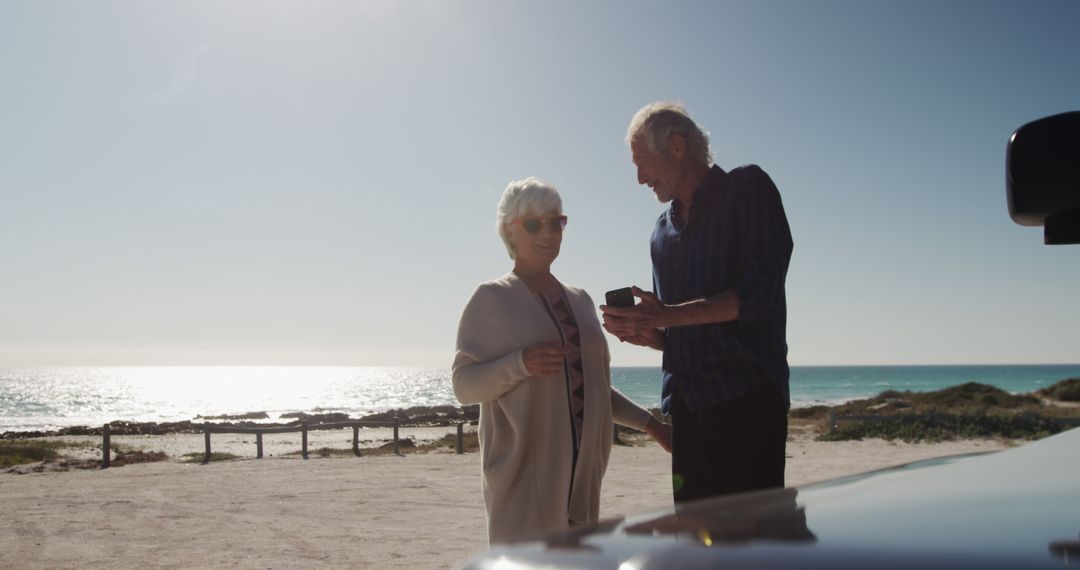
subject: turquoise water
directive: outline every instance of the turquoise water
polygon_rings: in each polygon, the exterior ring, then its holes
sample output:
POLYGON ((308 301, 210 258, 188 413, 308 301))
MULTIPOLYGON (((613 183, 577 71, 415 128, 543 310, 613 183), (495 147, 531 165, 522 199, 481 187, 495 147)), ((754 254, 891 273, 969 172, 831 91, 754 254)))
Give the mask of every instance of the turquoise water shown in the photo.
MULTIPOLYGON (((793 407, 803 407, 816 404, 831 404, 873 396, 887 390, 924 392, 937 390, 969 382, 977 382, 994 386, 1012 393, 1027 393, 1069 378, 1080 378, 1080 364, 1064 365, 966 365, 944 366, 797 366, 791 368, 790 388, 793 407)), ((659 404, 659 368, 615 368, 613 372, 613 384, 636 402, 652 407, 659 404)))
MULTIPOLYGON (((415 406, 456 405, 448 370, 428 368, 332 367, 101 367, 93 368, 48 368, 0 369, 0 432, 54 429, 78 425, 94 426, 115 420, 140 421, 188 421, 198 416, 266 411, 273 421, 286 412, 343 412, 355 417, 373 412, 415 406)), ((791 368, 792 407, 834 403, 871 396, 886 390, 932 391, 971 381, 993 385, 1014 393, 1030 392, 1068 378, 1080 378, 1080 364, 1066 365, 979 366, 831 366, 791 368)), ((659 406, 660 376, 658 368, 613 368, 613 384, 633 400, 646 407, 659 406)))

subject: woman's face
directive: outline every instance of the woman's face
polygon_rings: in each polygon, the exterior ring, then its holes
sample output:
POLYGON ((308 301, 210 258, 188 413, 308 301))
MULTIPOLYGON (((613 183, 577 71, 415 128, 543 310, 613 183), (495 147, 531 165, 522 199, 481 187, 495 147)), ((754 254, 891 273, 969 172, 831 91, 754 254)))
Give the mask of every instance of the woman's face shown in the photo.
POLYGON ((562 240, 562 232, 561 228, 565 223, 560 224, 559 220, 561 216, 557 211, 552 210, 538 215, 529 214, 516 219, 509 222, 507 230, 511 244, 515 252, 515 267, 526 269, 547 271, 559 254, 562 240), (530 233, 530 229, 536 229, 537 224, 540 228, 534 233, 530 233), (538 225, 535 220, 541 221, 538 225))

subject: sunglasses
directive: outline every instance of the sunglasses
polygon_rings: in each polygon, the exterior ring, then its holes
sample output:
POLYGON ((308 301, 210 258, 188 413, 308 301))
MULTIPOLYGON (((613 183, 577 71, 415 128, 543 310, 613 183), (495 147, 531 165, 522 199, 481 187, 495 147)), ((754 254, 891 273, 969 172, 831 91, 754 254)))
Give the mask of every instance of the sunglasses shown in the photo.
POLYGON ((567 223, 568 218, 564 215, 554 217, 545 219, 543 218, 518 218, 511 221, 510 224, 520 223, 527 233, 534 235, 539 233, 546 222, 550 231, 559 233, 563 231, 567 223))

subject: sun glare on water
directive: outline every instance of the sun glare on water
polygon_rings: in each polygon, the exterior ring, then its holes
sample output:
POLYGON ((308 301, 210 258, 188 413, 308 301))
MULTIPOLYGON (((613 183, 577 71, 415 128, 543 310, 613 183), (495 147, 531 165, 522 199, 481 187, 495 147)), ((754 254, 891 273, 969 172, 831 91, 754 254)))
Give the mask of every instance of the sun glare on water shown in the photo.
POLYGON ((115 420, 150 422, 194 420, 201 416, 239 415, 254 412, 266 412, 268 421, 279 421, 284 413, 304 412, 309 413, 342 412, 353 418, 390 409, 446 404, 454 400, 447 371, 438 369, 379 367, 179 367, 126 367, 30 369, 23 371, 10 371, 4 385, 7 393, 0 403, 3 415, 0 425, 7 429, 47 429, 75 425, 96 425, 115 420))

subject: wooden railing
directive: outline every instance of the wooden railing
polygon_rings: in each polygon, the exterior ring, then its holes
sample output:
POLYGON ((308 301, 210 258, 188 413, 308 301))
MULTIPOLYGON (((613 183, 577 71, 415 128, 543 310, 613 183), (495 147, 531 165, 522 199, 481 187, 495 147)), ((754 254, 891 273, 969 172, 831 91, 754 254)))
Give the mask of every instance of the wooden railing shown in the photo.
MULTIPOLYGON (((308 431, 351 428, 353 432, 352 451, 358 457, 362 455, 359 445, 359 429, 366 427, 393 427, 393 453, 401 457, 399 436, 400 422, 396 417, 392 422, 384 421, 369 421, 363 420, 342 422, 309 424, 303 421, 299 425, 285 426, 250 427, 213 425, 203 427, 205 446, 203 464, 208 463, 212 457, 211 446, 211 434, 237 433, 242 434, 256 434, 256 459, 263 458, 263 434, 293 433, 302 432, 301 454, 304 460, 309 459, 308 444, 308 431)), ((103 453, 101 467, 106 468, 110 467, 111 447, 110 425, 105 424, 103 428, 103 453)), ((464 454, 463 431, 464 423, 459 421, 456 425, 456 454, 464 454)))

